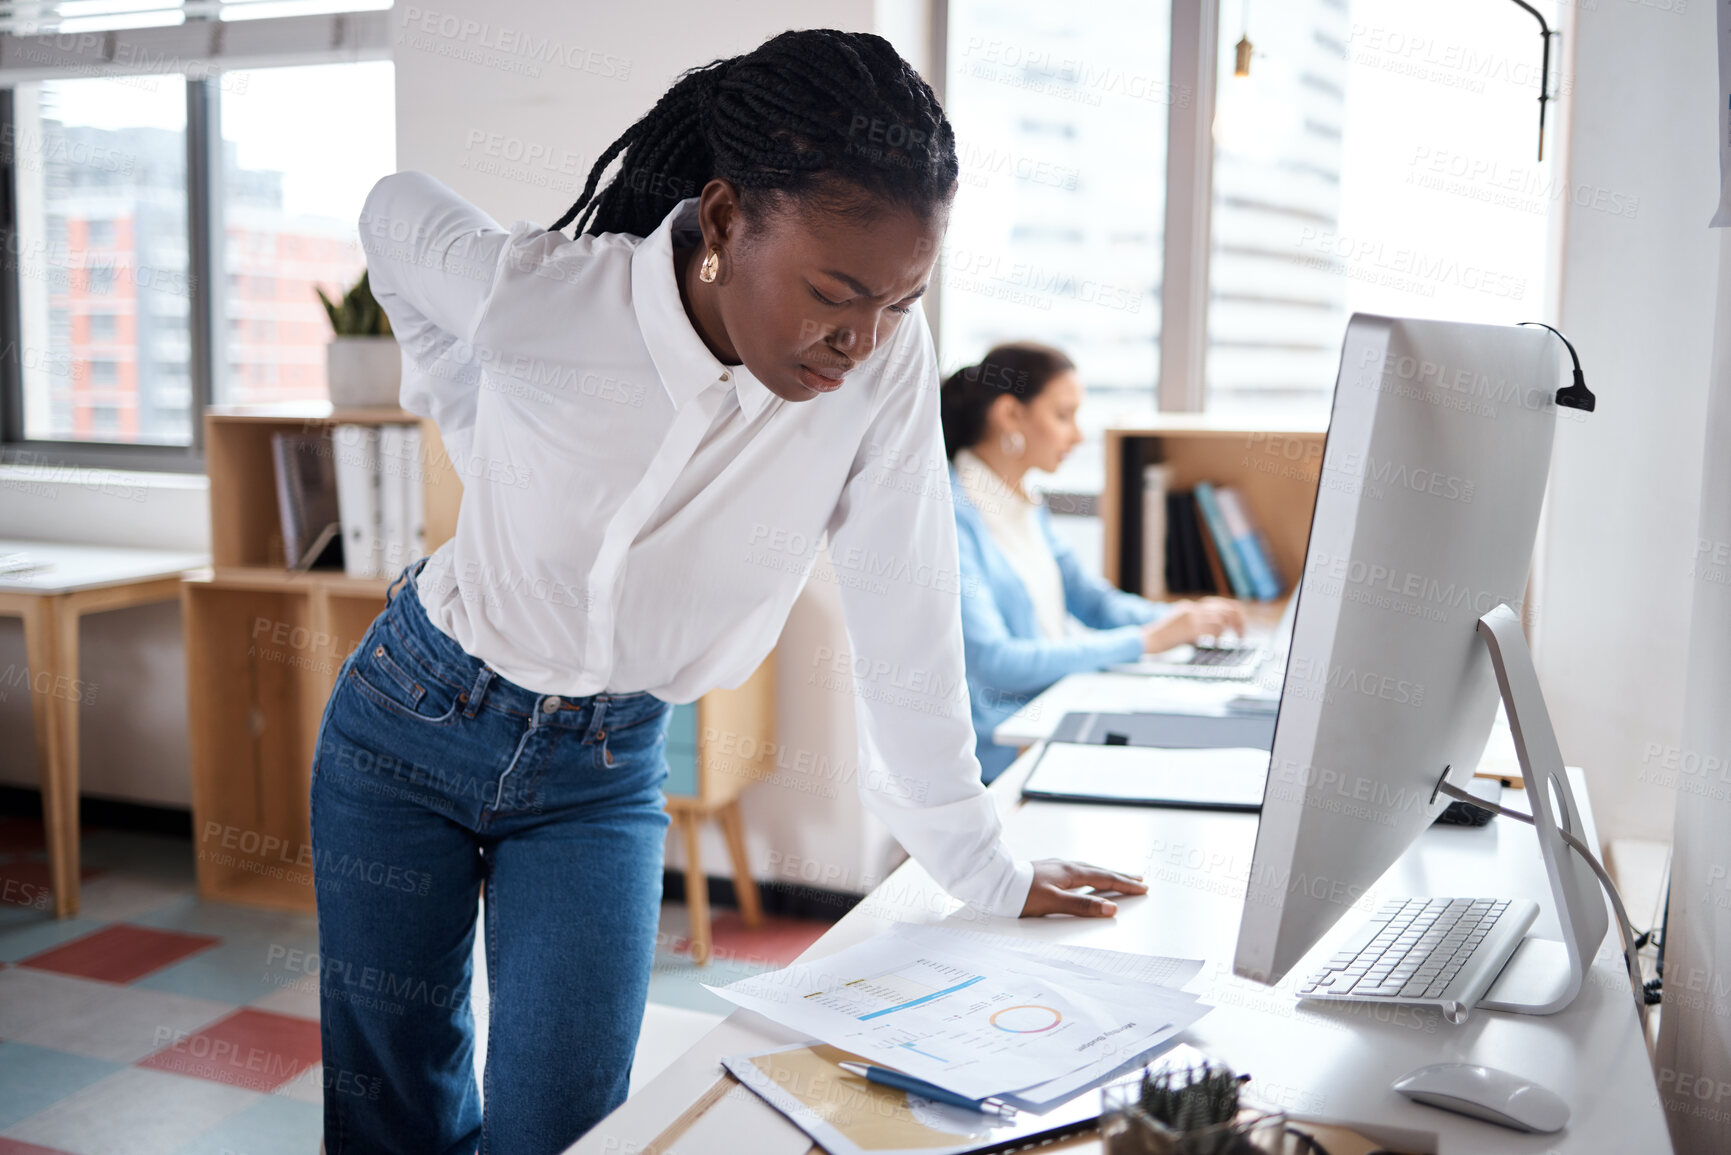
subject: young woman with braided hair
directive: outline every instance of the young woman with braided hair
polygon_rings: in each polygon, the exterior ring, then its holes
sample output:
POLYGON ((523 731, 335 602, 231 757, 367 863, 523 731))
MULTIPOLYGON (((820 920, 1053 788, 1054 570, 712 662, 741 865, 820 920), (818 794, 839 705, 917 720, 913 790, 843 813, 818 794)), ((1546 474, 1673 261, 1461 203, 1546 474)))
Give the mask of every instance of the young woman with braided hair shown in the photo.
POLYGON ((373 287, 403 348, 403 406, 435 420, 465 486, 454 538, 400 576, 383 611, 344 666, 321 725, 311 792, 319 923, 327 1151, 516 1154, 560 1151, 623 1100, 651 971, 662 879, 664 736, 670 705, 743 681, 770 651, 824 541, 829 542, 852 651, 785 675, 854 695, 861 741, 858 780, 865 803, 949 892, 995 915, 1113 914, 1112 902, 1076 889, 1139 894, 1139 880, 1089 865, 1013 858, 979 779, 964 683, 956 540, 939 419, 937 363, 918 302, 934 266, 958 172, 952 131, 930 89, 882 38, 815 29, 779 35, 752 52, 687 73, 598 160, 579 199, 551 231, 521 221, 506 230, 425 173, 388 176, 369 195, 361 222, 373 287), (476 1088, 469 980, 479 898, 492 1000, 483 1097, 476 1088))

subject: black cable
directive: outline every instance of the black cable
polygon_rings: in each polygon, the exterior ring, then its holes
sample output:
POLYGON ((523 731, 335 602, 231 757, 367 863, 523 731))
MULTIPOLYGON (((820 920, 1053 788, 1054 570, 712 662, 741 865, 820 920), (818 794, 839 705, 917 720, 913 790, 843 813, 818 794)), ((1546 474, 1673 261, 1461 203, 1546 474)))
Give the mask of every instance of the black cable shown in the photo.
POLYGON ((1539 129, 1538 160, 1542 162, 1544 158, 1543 151, 1546 105, 1549 100, 1549 84, 1551 37, 1555 34, 1549 28, 1544 16, 1530 4, 1520 0, 1511 1, 1532 15, 1540 24, 1543 48, 1540 93, 1538 97, 1539 105, 1539 129))
POLYGON ((1548 324, 1530 321, 1517 323, 1522 326, 1534 326, 1546 328, 1561 340, 1570 354, 1573 365, 1573 384, 1559 389, 1555 398, 1556 403, 1560 406, 1591 412, 1595 409, 1596 399, 1585 383, 1578 356, 1572 344, 1564 334, 1548 324))
MULTIPOLYGON (((1653 1003, 1642 980, 1635 939, 1635 932, 1617 888, 1604 867, 1589 847, 1571 831, 1555 824, 1552 831, 1580 856, 1595 874, 1612 906, 1619 934, 1624 946, 1624 957, 1632 992, 1640 1007, 1643 1031, 1646 1023, 1644 1007, 1653 1003)), ((1438 793, 1499 815, 1536 827, 1538 823, 1532 814, 1509 810, 1498 804, 1477 797, 1447 781, 1449 767, 1445 767, 1430 797, 1433 803, 1438 793)), ((1590 967, 1592 960, 1585 960, 1590 967)))

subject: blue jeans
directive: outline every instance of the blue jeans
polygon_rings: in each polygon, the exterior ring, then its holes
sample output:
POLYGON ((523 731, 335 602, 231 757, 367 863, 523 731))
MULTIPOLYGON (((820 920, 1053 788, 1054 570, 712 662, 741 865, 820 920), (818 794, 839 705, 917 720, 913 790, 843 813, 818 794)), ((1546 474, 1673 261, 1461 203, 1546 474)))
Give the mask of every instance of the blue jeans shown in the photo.
POLYGON ((430 623, 407 572, 343 668, 321 722, 310 789, 318 920, 326 1151, 331 1155, 396 1151, 416 1155, 541 1155, 565 1149, 624 1099, 651 973, 661 896, 667 703, 643 692, 569 699, 535 693, 495 674, 430 623), (483 1110, 474 1075, 474 1021, 470 1006, 471 955, 482 896, 491 1011, 483 1110))

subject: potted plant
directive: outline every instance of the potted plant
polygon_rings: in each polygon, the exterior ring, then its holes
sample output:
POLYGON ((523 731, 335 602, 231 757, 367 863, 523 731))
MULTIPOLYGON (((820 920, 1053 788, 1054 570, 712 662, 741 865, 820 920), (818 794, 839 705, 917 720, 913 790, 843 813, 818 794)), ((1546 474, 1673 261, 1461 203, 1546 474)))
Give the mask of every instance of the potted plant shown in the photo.
POLYGON ((335 408, 397 406, 400 383, 400 352, 387 316, 371 293, 366 271, 339 301, 332 301, 321 288, 314 287, 331 321, 334 336, 327 348, 327 383, 331 402, 335 408))

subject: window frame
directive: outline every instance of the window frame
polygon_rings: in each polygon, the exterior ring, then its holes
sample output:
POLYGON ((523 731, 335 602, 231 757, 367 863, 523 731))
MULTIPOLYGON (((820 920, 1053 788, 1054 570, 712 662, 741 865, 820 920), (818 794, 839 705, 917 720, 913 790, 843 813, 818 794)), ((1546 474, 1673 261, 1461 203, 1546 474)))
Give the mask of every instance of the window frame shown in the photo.
MULTIPOLYGON (((189 16, 182 25, 110 31, 87 37, 0 35, 0 140, 16 140, 15 85, 44 80, 178 73, 186 79, 186 146, 191 424, 187 446, 31 437, 26 434, 22 369, 19 261, 0 261, 0 465, 33 465, 204 474, 204 412, 214 403, 216 371, 225 364, 227 336, 217 314, 228 286, 213 279, 224 267, 220 221, 221 74, 230 70, 390 60, 390 9, 235 21, 189 16), (167 61, 173 67, 152 69, 150 63, 167 61)), ((15 151, 0 148, 0 240, 18 236, 15 151)))

